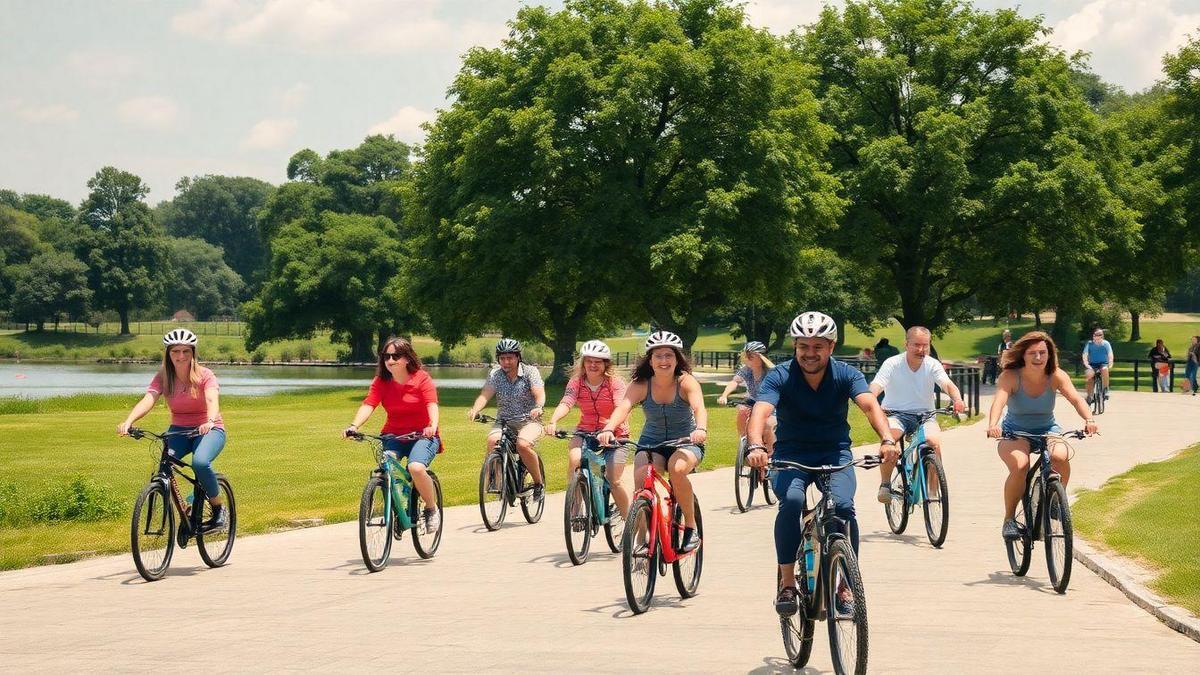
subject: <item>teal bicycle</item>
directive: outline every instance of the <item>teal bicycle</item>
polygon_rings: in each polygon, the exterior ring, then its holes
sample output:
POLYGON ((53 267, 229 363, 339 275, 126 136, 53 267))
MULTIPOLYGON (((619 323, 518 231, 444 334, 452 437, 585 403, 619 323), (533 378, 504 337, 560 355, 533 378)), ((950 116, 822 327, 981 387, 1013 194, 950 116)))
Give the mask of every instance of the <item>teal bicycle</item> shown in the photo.
POLYGON ((941 548, 947 535, 949 509, 948 486, 944 469, 932 446, 927 443, 924 424, 938 415, 955 415, 952 406, 947 408, 927 411, 887 411, 887 415, 908 418, 910 424, 916 422, 916 431, 905 434, 900 443, 900 460, 890 479, 891 499, 883 505, 891 531, 896 534, 902 534, 907 526, 910 513, 920 504, 923 511, 927 535, 931 544, 936 548, 941 548))
POLYGON ((444 524, 442 516, 443 495, 439 479, 432 470, 428 471, 436 492, 436 528, 429 528, 424 515, 425 503, 418 491, 413 488, 410 474, 405 464, 401 464, 394 453, 385 451, 384 444, 391 441, 413 441, 422 437, 419 433, 400 435, 387 434, 378 436, 350 431, 347 436, 357 441, 370 441, 378 466, 371 474, 362 494, 359 516, 359 540, 363 561, 370 572, 378 572, 388 565, 393 539, 400 540, 405 530, 411 530, 414 547, 420 558, 429 559, 435 554, 440 543, 444 524))
POLYGON ((574 565, 580 565, 587 561, 591 540, 603 527, 610 550, 614 553, 621 552, 621 542, 624 531, 624 520, 612 496, 610 484, 607 477, 604 451, 596 439, 597 432, 572 432, 560 431, 554 434, 556 438, 565 439, 575 436, 583 440, 580 466, 571 478, 566 491, 564 514, 564 533, 569 557, 574 565))

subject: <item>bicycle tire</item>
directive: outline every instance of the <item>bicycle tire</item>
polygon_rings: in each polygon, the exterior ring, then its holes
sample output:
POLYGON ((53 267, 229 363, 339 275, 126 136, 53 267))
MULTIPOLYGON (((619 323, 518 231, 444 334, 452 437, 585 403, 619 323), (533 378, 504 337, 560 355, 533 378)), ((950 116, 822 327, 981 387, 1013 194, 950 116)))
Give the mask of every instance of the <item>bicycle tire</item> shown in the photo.
POLYGON ((607 520, 604 525, 604 529, 607 542, 610 549, 613 553, 620 553, 622 549, 622 544, 625 525, 625 518, 621 515, 620 511, 610 490, 605 489, 606 494, 607 520))
MULTIPOLYGON (((544 512, 545 502, 545 486, 546 474, 544 464, 540 454, 535 451, 538 461, 540 472, 543 478, 543 493, 541 499, 535 500, 531 494, 520 499, 520 506, 525 519, 530 525, 539 522, 544 512)), ((533 481, 529 472, 524 470, 522 483, 519 487, 519 491, 531 490, 533 486, 533 481)))
MULTIPOLYGON (((218 473, 217 480, 227 512, 228 523, 225 529, 205 532, 202 528, 196 538, 198 550, 201 558, 208 567, 213 568, 223 566, 228 562, 235 542, 237 526, 237 513, 235 496, 230 483, 224 475, 218 473), (216 555, 211 555, 210 548, 216 551, 216 555)), ((210 502, 205 497, 202 501, 201 523, 207 522, 212 515, 210 502)))
POLYGON ((1007 556, 1012 573, 1016 576, 1024 576, 1030 567, 1032 542, 1028 520, 1029 506, 1029 496, 1027 490, 1016 506, 1014 516, 1022 536, 1015 540, 1004 539, 1007 556))
POLYGON ((1051 481, 1044 515, 1043 532, 1047 566, 1052 586, 1057 593, 1062 594, 1066 592, 1071 577, 1073 549, 1073 528, 1069 504, 1065 488, 1059 480, 1051 481), (1058 527, 1052 527, 1057 521, 1058 527))
POLYGON ((835 671, 840 674, 863 675, 867 669, 869 641, 865 592, 856 557, 849 542, 841 537, 831 540, 828 556, 829 563, 825 572, 826 578, 825 588, 831 654, 835 671), (854 604, 851 611, 842 615, 837 606, 838 588, 842 579, 850 590, 854 604), (843 632, 842 625, 849 623, 854 627, 843 632))
POLYGON ((360 551, 365 565, 370 572, 379 572, 387 566, 392 545, 391 516, 388 512, 386 491, 389 487, 385 476, 375 474, 370 478, 364 488, 360 502, 359 519, 359 535, 360 551))
POLYGON ((641 614, 648 610, 653 596, 658 572, 658 553, 657 546, 649 547, 649 530, 653 521, 652 514, 653 504, 645 498, 638 498, 631 505, 622 543, 622 556, 623 578, 627 602, 633 614, 641 614), (644 580, 641 572, 644 565, 644 580))
MULTIPOLYGON (((787 617, 780 616, 780 626, 785 649, 789 663, 795 668, 803 668, 808 662, 811 656, 815 623, 814 615, 808 610, 812 599, 804 597, 812 595, 805 590, 798 600, 798 609, 797 613, 787 617)), ((807 588, 802 554, 797 561, 797 573, 794 582, 798 590, 807 588)), ((780 585, 780 574, 776 566, 776 593, 780 585)))
POLYGON ((909 517, 909 510, 908 497, 910 488, 907 474, 903 462, 898 462, 893 471, 892 476, 889 481, 892 498, 883 505, 890 530, 895 534, 902 534, 906 529, 909 517))
POLYGON ((136 498, 131 520, 130 537, 132 556, 139 574, 147 581, 152 582, 162 578, 169 566, 174 553, 176 524, 168 487, 155 479, 146 485, 136 498))
POLYGON ((739 441, 735 463, 734 481, 735 485, 735 497, 737 506, 740 512, 746 512, 750 507, 753 499, 754 479, 754 470, 746 464, 745 452, 747 443, 746 437, 742 436, 739 441))
MULTIPOLYGON (((699 498, 693 495, 693 507, 696 525, 696 533, 701 542, 700 546, 693 551, 681 557, 672 563, 674 580, 681 598, 685 599, 693 597, 697 594, 703 566, 703 555, 704 551, 703 536, 703 525, 699 498)), ((673 527, 677 525, 675 529, 682 537, 683 519, 682 510, 676 506, 673 527)))
POLYGON ((413 524, 412 537, 414 548, 420 558, 427 559, 434 557, 439 547, 444 528, 443 493, 438 476, 430 469, 428 474, 433 484, 436 496, 436 511, 439 516, 438 521, 438 526, 435 532, 429 533, 425 527, 423 511, 425 507, 424 502, 419 493, 414 487, 410 495, 410 519, 413 524))
POLYGON ((1036 541, 1042 538, 1042 528, 1043 516, 1042 497, 1044 493, 1042 477, 1039 472, 1033 479, 1027 490, 1029 497, 1029 509, 1027 514, 1029 531, 1031 542, 1036 541))
POLYGON ((773 487, 769 478, 761 478, 760 483, 764 500, 767 505, 774 505, 777 501, 773 492, 773 487))
POLYGON ((508 505, 508 494, 507 477, 503 462, 503 457, 497 452, 490 452, 481 466, 478 493, 480 512, 485 526, 488 531, 495 531, 503 524, 508 505), (494 512, 489 514, 489 506, 494 512))
POLYGON ((939 549, 944 543, 948 532, 949 510, 948 485, 945 475, 944 468, 935 454, 930 453, 922 457, 922 469, 926 482, 926 488, 923 500, 923 511, 927 535, 932 546, 939 549), (932 474, 937 486, 937 496, 931 496, 931 491, 932 484, 928 477, 932 474))
POLYGON ((577 470, 566 490, 564 501, 564 537, 569 558, 574 565, 580 565, 587 561, 592 536, 593 510, 589 486, 583 471, 577 470), (575 541, 574 534, 580 541, 575 541))

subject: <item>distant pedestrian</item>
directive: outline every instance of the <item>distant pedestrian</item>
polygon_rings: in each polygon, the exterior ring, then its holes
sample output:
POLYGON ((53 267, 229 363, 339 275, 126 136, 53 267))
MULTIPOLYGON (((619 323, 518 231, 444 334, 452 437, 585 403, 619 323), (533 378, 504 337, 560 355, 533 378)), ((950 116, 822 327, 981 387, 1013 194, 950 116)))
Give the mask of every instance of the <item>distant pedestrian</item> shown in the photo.
POLYGON ((1169 382, 1170 378, 1170 362, 1171 356, 1162 339, 1157 339, 1154 347, 1149 351, 1148 356, 1154 376, 1154 385, 1153 390, 1156 392, 1165 393, 1169 391, 1170 386, 1169 382))
POLYGON ((1185 390, 1189 390, 1194 397, 1197 392, 1197 373, 1200 368, 1200 335, 1193 335, 1187 351, 1187 361, 1185 371, 1185 390))
POLYGON ((890 344, 888 338, 881 338, 876 344, 874 348, 874 353, 876 361, 880 364, 887 359, 900 353, 898 348, 890 344))

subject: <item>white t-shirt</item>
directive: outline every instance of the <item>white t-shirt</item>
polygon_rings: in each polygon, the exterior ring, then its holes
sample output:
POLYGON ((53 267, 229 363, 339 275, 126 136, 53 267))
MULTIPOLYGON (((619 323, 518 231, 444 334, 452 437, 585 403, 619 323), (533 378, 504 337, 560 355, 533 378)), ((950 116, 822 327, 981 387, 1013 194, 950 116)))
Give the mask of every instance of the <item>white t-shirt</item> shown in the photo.
POLYGON ((934 385, 940 385, 944 388, 951 382, 939 360, 927 355, 919 368, 914 372, 907 363, 906 354, 902 353, 884 360, 871 384, 880 384, 885 395, 883 406, 887 411, 928 411, 934 408, 934 385))

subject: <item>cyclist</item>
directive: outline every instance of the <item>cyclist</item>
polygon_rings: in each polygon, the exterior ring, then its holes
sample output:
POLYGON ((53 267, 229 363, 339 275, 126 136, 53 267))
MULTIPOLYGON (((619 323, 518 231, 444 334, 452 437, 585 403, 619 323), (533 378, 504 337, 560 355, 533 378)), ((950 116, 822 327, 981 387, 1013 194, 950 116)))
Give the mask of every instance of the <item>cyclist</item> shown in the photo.
POLYGON ((515 436, 519 454, 534 483, 532 496, 535 501, 542 501, 544 494, 544 478, 534 449, 542 433, 540 420, 545 402, 545 390, 542 378, 535 367, 523 362, 521 345, 516 339, 503 338, 496 343, 495 352, 498 366, 492 369, 480 393, 468 413, 468 419, 473 421, 491 398, 496 395, 498 420, 487 436, 487 452, 494 451, 502 435, 501 423, 505 424, 515 436))
MULTIPOLYGON (((871 392, 877 396, 884 394, 884 409, 892 432, 891 437, 898 442, 903 436, 917 431, 918 416, 912 413, 932 410, 934 406, 935 387, 941 387, 950 397, 955 412, 960 413, 966 408, 960 391, 951 380, 938 360, 929 355, 931 335, 929 330, 920 326, 912 326, 906 332, 904 353, 889 358, 882 364, 870 385, 871 392)), ((888 503, 892 497, 890 482, 896 461, 884 461, 880 467, 882 480, 877 497, 881 503, 888 503)), ((940 428, 936 420, 931 418, 924 425, 927 441, 941 460, 940 428)))
POLYGON ((376 407, 382 404, 387 415, 381 434, 405 435, 419 431, 421 438, 409 441, 386 440, 383 449, 399 458, 408 457, 408 470, 415 488, 421 496, 426 506, 423 513, 428 531, 436 531, 440 522, 440 515, 436 509, 436 490, 427 470, 442 447, 438 429, 439 421, 438 398, 435 385, 409 341, 403 338, 393 337, 385 342, 379 354, 375 376, 370 385, 368 393, 354 416, 352 423, 343 431, 343 438, 350 438, 370 418, 376 407))
MULTIPOLYGON (((1093 333, 1092 338, 1084 347, 1082 351, 1082 360, 1086 369, 1087 403, 1092 403, 1094 399, 1095 375, 1100 372, 1106 392, 1109 388, 1110 371, 1114 361, 1114 356, 1112 346, 1104 337, 1104 331, 1097 327, 1093 333)), ((1109 399, 1107 392, 1104 399, 1109 399)))
MULTIPOLYGON (((592 340, 583 344, 571 378, 567 384, 562 398, 545 427, 546 435, 553 435, 557 430, 557 423, 577 404, 580 410, 580 418, 576 431, 599 432, 609 420, 617 403, 624 398, 627 386, 625 381, 614 372, 610 348, 601 340, 592 340)), ((628 514, 629 494, 620 482, 627 458, 624 445, 604 450, 608 478, 615 501, 622 516, 628 514)), ((571 437, 568 446, 568 480, 580 466, 583 438, 571 437)), ((615 431, 622 438, 629 436, 628 424, 622 424, 615 431)))
MULTIPOLYGON (((837 327, 832 317, 811 310, 794 318, 788 334, 793 338, 794 359, 774 368, 763 381, 748 425, 749 465, 764 467, 769 459, 763 441, 767 420, 774 411, 779 414, 774 454, 776 458, 812 465, 839 464, 852 460, 848 404, 851 398, 864 413, 881 440, 880 453, 893 463, 899 452, 876 396, 872 394, 861 371, 831 357, 837 338, 837 327)), ((811 473, 795 470, 782 470, 777 473, 772 486, 781 503, 775 522, 775 543, 781 582, 775 608, 784 617, 796 613, 798 591, 794 584, 796 556, 801 542, 801 524, 805 501, 805 490, 816 479, 811 473)), ((835 512, 848 523, 850 541, 854 550, 858 551, 858 527, 855 516, 854 499, 857 481, 851 470, 832 474, 830 486, 835 504, 835 512)), ((851 611, 852 594, 847 586, 837 592, 842 611, 851 611)))
MULTIPOLYGON (((612 444, 615 430, 625 423, 634 405, 641 404, 645 415, 645 423, 638 441, 639 445, 652 445, 677 438, 688 437, 691 443, 677 448, 666 448, 650 457, 655 469, 668 471, 671 485, 685 520, 680 552, 688 552, 697 549, 701 542, 695 531, 694 493, 689 475, 703 458, 706 438, 707 413, 700 384, 691 373, 692 367, 683 352, 683 343, 680 337, 668 331, 655 331, 645 341, 645 353, 636 364, 632 382, 598 437, 601 446, 612 444)), ((635 458, 635 479, 638 486, 644 483, 648 470, 644 453, 636 453, 635 458)))
MULTIPOLYGON (((171 422, 167 433, 190 431, 194 436, 170 436, 167 441, 170 454, 178 460, 192 453, 192 468, 212 507, 212 517, 202 525, 206 530, 225 528, 228 523, 228 515, 212 463, 226 445, 226 433, 220 409, 218 380, 211 370, 199 364, 196 353, 198 338, 191 330, 180 328, 169 331, 163 338, 164 352, 161 365, 148 387, 144 396, 133 408, 125 420, 117 425, 117 433, 122 436, 128 435, 131 426, 150 412, 160 397, 164 398, 171 413, 171 422)), ((180 546, 186 545, 185 532, 180 529, 180 546)))
MULTIPOLYGON (((763 379, 775 366, 766 355, 767 347, 760 341, 749 341, 743 349, 744 365, 738 370, 717 399, 717 403, 722 406, 727 404, 728 396, 734 392, 739 385, 744 385, 747 393, 745 401, 738 404, 736 420, 738 437, 746 436, 746 425, 763 379)), ((774 442, 773 430, 774 419, 773 417, 766 431, 766 444, 769 450, 774 442)))
MULTIPOLYGON (((1068 400, 1085 423, 1085 434, 1095 434, 1097 427, 1086 402, 1077 392, 1068 374, 1058 366, 1056 347, 1049 335, 1040 331, 1033 331, 1022 336, 1004 355, 1001 374, 990 410, 987 433, 988 437, 999 439, 1008 433, 1019 432, 1034 434, 1057 433, 1063 431, 1054 418, 1055 399, 1059 393, 1068 400), (1001 423, 1000 416, 1007 404, 1007 410, 1001 423)), ((1016 507, 1024 491, 1026 474, 1030 463, 1030 447, 1027 439, 1000 440, 998 452, 1009 472, 1004 485, 1004 515, 1002 537, 1014 541, 1022 536, 1014 517, 1016 507)), ((1063 485, 1067 485, 1070 474, 1069 458, 1065 444, 1053 441, 1048 445, 1054 470, 1061 476, 1063 485)))

